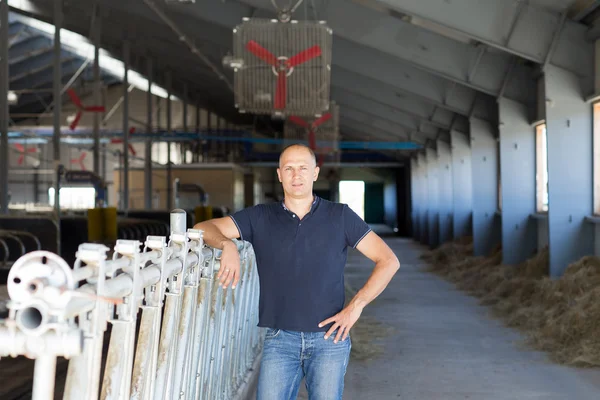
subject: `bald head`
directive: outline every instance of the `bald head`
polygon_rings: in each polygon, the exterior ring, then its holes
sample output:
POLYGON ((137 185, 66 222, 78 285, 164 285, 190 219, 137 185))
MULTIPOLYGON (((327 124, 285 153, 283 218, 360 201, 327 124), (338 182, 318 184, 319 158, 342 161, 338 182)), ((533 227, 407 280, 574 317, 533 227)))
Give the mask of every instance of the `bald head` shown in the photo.
POLYGON ((308 146, 295 144, 287 147, 280 155, 279 166, 277 172, 279 179, 282 184, 286 198, 291 198, 300 199, 304 198, 308 199, 312 196, 313 182, 317 181, 319 173, 319 168, 316 163, 316 158, 314 153, 308 146))
POLYGON ((281 153, 279 159, 279 163, 280 169, 282 165, 282 161, 290 155, 296 156, 302 153, 307 152, 310 156, 313 161, 315 166, 317 165, 316 156, 313 150, 309 147, 303 144, 293 144, 286 147, 281 153))

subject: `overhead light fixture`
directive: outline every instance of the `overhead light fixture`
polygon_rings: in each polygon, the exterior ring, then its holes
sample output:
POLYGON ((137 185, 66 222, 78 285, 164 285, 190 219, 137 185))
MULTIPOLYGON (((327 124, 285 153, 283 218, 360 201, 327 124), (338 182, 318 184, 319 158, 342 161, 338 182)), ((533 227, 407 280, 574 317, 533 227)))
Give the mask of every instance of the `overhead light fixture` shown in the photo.
POLYGON ((14 105, 18 104, 18 94, 13 91, 9 91, 8 94, 7 98, 9 106, 10 105, 14 105))

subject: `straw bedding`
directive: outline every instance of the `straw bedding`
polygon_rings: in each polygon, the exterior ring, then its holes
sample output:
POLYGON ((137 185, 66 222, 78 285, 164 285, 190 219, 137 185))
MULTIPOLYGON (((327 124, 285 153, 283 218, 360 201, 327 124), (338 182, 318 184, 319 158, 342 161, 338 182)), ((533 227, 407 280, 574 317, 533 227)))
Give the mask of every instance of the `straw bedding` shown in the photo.
POLYGON ((548 248, 543 249, 521 264, 514 266, 501 265, 501 248, 495 249, 489 257, 473 257, 472 239, 467 237, 441 246, 424 254, 421 258, 429 263, 428 270, 454 283, 456 287, 480 299, 481 304, 490 307, 494 316, 502 320, 508 326, 518 329, 526 334, 527 344, 538 350, 546 351, 554 361, 563 364, 582 367, 600 367, 600 257, 586 256, 568 266, 561 278, 550 278, 548 270, 548 248))

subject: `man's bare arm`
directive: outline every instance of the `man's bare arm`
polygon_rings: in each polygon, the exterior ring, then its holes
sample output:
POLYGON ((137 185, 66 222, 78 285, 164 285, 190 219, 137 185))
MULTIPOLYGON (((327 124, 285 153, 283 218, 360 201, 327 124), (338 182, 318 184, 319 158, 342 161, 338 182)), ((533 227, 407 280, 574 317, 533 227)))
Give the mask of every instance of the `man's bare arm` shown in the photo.
POLYGON ((237 285, 240 277, 240 260, 237 246, 230 240, 241 236, 236 225, 232 219, 228 217, 217 218, 195 224, 194 229, 202 230, 204 242, 211 247, 223 250, 221 256, 220 267, 216 277, 220 282, 223 288, 227 288, 231 283, 234 290, 237 285))
POLYGON ((326 340, 337 329, 338 331, 333 341, 336 343, 341 340, 346 340, 349 332, 359 318, 364 308, 378 296, 387 286, 399 268, 400 264, 396 256, 386 243, 376 234, 371 231, 361 240, 357 248, 360 252, 376 263, 373 271, 366 283, 357 293, 344 309, 337 314, 321 322, 318 327, 320 327, 333 323, 325 335, 326 340))
POLYGON ((220 218, 217 218, 201 222, 195 225, 194 224, 194 229, 199 229, 204 232, 203 237, 205 243, 214 248, 223 249, 224 243, 229 242, 233 239, 241 236, 236 225, 232 219, 228 216, 220 218))
POLYGON ((399 261, 397 257, 387 244, 374 232, 370 232, 361 241, 356 248, 364 255, 371 260, 375 262, 375 266, 371 275, 365 284, 356 294, 349 304, 353 306, 363 308, 380 295, 387 286, 400 267, 399 261))

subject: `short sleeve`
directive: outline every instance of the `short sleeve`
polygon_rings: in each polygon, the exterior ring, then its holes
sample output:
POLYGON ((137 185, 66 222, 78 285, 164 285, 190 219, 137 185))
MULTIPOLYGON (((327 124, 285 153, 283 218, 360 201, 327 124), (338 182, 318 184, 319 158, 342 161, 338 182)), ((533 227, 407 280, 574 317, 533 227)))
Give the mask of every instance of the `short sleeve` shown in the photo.
POLYGON ((344 204, 343 213, 344 226, 346 241, 347 245, 355 249, 360 242, 371 230, 370 226, 352 210, 349 206, 344 204))
POLYGON ((241 210, 228 216, 234 221, 238 229, 240 236, 241 240, 247 241, 252 243, 253 239, 253 235, 256 222, 260 217, 262 210, 260 206, 253 206, 241 210))

